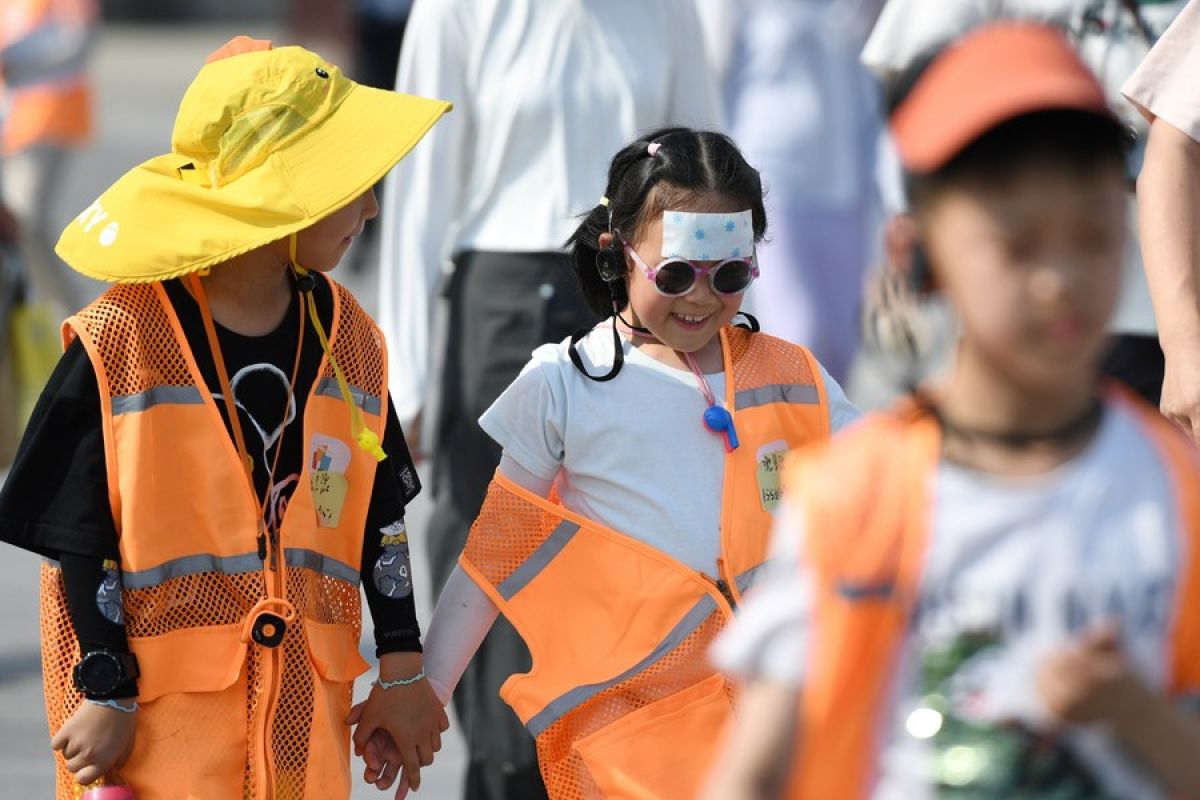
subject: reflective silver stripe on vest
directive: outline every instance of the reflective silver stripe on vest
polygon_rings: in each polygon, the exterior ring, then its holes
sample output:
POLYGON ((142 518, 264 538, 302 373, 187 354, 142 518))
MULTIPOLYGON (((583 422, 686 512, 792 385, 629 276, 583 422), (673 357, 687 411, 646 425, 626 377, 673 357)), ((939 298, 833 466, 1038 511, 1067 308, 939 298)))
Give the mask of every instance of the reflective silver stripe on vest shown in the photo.
MULTIPOLYGON (((223 557, 208 554, 198 554, 175 559, 149 569, 134 572, 126 571, 122 573, 123 586, 127 589, 144 589, 158 586, 170 580, 203 573, 214 572, 228 575, 258 572, 263 568, 263 562, 255 552, 223 557)), ((360 579, 359 571, 337 560, 311 550, 295 548, 285 550, 285 560, 289 567, 304 568, 357 585, 360 579)))
MULTIPOLYGON (((364 390, 354 385, 348 385, 349 392, 355 403, 363 412, 378 416, 381 411, 381 400, 380 396, 368 393, 364 390)), ((342 397, 336 378, 323 378, 318 383, 315 391, 315 395, 338 399, 342 397)))
POLYGON ((744 594, 749 589, 765 574, 769 571, 774 569, 781 560, 781 557, 776 556, 744 572, 736 577, 735 580, 739 593, 744 594))
POLYGON ((172 560, 152 568, 135 572, 125 571, 122 574, 123 587, 127 589, 144 589, 160 585, 169 580, 206 572, 216 572, 224 574, 242 574, 261 570, 263 562, 259 559, 257 553, 252 552, 233 556, 221 557, 209 554, 199 554, 172 560))
POLYGON ((549 536, 507 579, 500 583, 497 589, 503 599, 510 600, 542 571, 562 550, 578 531, 580 525, 564 519, 549 536))
POLYGON ((96 39, 94 27, 81 25, 75 22, 46 20, 5 48, 5 84, 12 92, 36 86, 66 83, 73 79, 82 79, 96 39))
POLYGON ((203 396, 197 386, 158 386, 144 392, 113 397, 111 403, 113 416, 129 413, 142 412, 156 405, 195 405, 204 403, 203 396))
POLYGON ((819 404, 820 398, 818 389, 815 385, 807 384, 772 384, 755 388, 738 391, 735 395, 735 408, 740 410, 775 403, 781 403, 811 405, 819 404))
POLYGON ((285 548, 285 560, 288 567, 309 569, 315 572, 351 583, 357 586, 360 581, 360 571, 343 562, 312 550, 296 548, 285 548))
POLYGON ((705 595, 689 611, 658 646, 646 657, 626 671, 605 682, 581 686, 569 691, 553 701, 530 719, 526 726, 533 736, 538 736, 557 720, 605 690, 619 684, 643 671, 670 653, 685 639, 703 624, 716 609, 716 601, 709 595, 705 595))

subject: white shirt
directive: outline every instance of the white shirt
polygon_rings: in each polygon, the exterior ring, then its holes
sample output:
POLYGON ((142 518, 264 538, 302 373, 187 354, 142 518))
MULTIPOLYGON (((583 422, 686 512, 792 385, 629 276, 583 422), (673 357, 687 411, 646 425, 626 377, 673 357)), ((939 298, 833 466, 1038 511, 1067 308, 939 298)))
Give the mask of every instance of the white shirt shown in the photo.
POLYGON ((409 420, 421 406, 427 385, 431 308, 446 259, 459 250, 522 252, 559 251, 581 215, 595 207, 604 189, 611 158, 641 132, 671 123, 711 129, 719 124, 719 103, 692 0, 431 0, 415 4, 408 25, 396 83, 399 91, 451 100, 456 106, 391 174, 385 184, 381 249, 380 318, 389 342, 391 395, 401 421, 409 420))
MULTIPOLYGON (((720 549, 720 519, 725 460, 724 439, 703 427, 702 417, 707 405, 694 373, 665 366, 624 341, 625 366, 617 378, 604 384, 587 379, 572 365, 565 342, 539 347, 522 373, 481 417, 480 425, 522 469, 545 481, 558 480, 560 499, 567 508, 653 546, 694 569, 715 576, 720 549)), ((612 364, 613 350, 610 326, 603 323, 580 342, 579 351, 590 374, 604 374, 612 364)), ((838 385, 822 370, 830 413, 831 432, 839 430, 860 416, 838 385)), ((705 376, 716 398, 725 397, 726 380, 723 372, 705 376)))
MULTIPOLYGON (((892 703, 888 742, 882 755, 875 799, 931 797, 928 781, 929 744, 912 734, 913 713, 920 705, 922 673, 951 648, 964 648, 967 635, 986 638, 989 648, 952 666, 952 677, 936 683, 952 701, 961 696, 960 716, 976 719, 986 728, 996 720, 1017 719, 1033 729, 1045 729, 1047 716, 1033 688, 1034 669, 1049 650, 1063 645, 1088 626, 1107 620, 1118 622, 1126 655, 1149 685, 1164 688, 1171 611, 1178 589, 1177 565, 1181 563, 1176 512, 1165 465, 1139 423, 1124 405, 1110 405, 1099 433, 1083 454, 1048 474, 1026 478, 999 478, 943 463, 932 478, 937 499, 917 607, 892 703)), ((803 525, 798 509, 786 506, 777 517, 773 549, 780 565, 746 599, 739 617, 713 648, 717 664, 734 674, 803 685, 811 577, 797 569, 803 525)), ((1099 729, 1071 728, 1064 741, 1116 797, 1151 798, 1162 796, 1125 759, 1111 739, 1099 729)))

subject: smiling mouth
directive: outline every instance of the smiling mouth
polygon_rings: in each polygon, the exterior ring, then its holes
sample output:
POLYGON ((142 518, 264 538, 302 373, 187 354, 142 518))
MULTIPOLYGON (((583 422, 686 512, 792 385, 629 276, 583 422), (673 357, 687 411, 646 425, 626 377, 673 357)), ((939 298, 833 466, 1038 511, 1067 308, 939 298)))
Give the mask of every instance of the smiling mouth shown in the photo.
POLYGON ((711 318, 712 314, 698 315, 693 315, 681 314, 672 312, 671 315, 675 321, 685 327, 692 328, 697 328, 701 326, 711 318))

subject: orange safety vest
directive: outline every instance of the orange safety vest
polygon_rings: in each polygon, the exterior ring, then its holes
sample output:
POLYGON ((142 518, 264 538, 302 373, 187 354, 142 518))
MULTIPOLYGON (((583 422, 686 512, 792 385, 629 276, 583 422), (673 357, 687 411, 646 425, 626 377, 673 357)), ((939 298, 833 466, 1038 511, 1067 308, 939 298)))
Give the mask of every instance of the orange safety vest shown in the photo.
MULTIPOLYGON (((787 470, 787 493, 804 517, 804 567, 813 573, 815 594, 800 714, 801 747, 786 797, 816 800, 867 798, 873 788, 889 705, 889 693, 919 590, 932 516, 931 478, 940 459, 941 433, 935 420, 911 401, 890 413, 873 415, 838 440, 836 447, 814 448, 794 459, 787 470)), ((1173 692, 1200 688, 1200 495, 1200 453, 1167 421, 1134 397, 1114 388, 1108 402, 1132 409, 1169 468, 1177 504, 1184 555, 1173 631, 1170 684, 1173 692)))
POLYGON ((817 362, 802 348, 762 334, 727 327, 721 334, 727 385, 726 404, 734 418, 741 445, 725 458, 719 576, 714 580, 654 548, 531 493, 497 472, 460 560, 461 567, 485 591, 530 647, 532 671, 509 678, 500 694, 536 738, 540 768, 551 797, 560 800, 606 797, 653 800, 692 799, 711 762, 716 740, 732 709, 732 687, 707 660, 708 647, 764 564, 782 460, 788 450, 829 437, 827 401, 817 362))
MULTIPOLYGON (((4 83, 0 99, 6 107, 0 114, 3 125, 0 141, 0 154, 10 156, 36 143, 75 147, 85 142, 92 132, 92 92, 86 71, 89 43, 99 13, 95 0, 5 0, 0 15, 0 82, 4 83), (60 45, 54 40, 61 35, 60 29, 70 29, 78 41, 78 49, 63 59, 64 54, 56 52, 46 58, 52 61, 35 75, 22 75, 19 80, 4 80, 5 60, 3 51, 20 52, 21 58, 36 60, 42 57, 38 50, 55 51, 60 45)), ((10 67, 8 71, 17 72, 21 67, 10 67)))
MULTIPOLYGON (((135 750, 120 772, 140 800, 348 797, 349 791, 349 714, 353 679, 368 668, 358 652, 361 621, 359 581, 362 541, 377 462, 351 442, 351 421, 326 356, 308 397, 303 419, 304 453, 312 454, 318 442, 333 458, 324 470, 307 455, 275 543, 260 558, 258 509, 254 491, 162 284, 117 285, 64 324, 64 340, 79 337, 95 369, 100 391, 110 505, 118 534, 126 630, 141 670, 135 750), (273 613, 287 622, 282 642, 271 648, 251 638, 264 613, 273 613), (333 503, 319 508, 321 483, 347 486, 339 514, 333 503)), ((368 428, 382 438, 387 398, 382 334, 353 298, 330 281, 335 303, 329 343, 368 428)), ((43 671, 50 730, 54 734, 82 701, 70 678, 80 652, 67 610, 60 569, 47 563, 42 570, 43 671)), ((57 798, 75 798, 75 781, 57 756, 57 798)))

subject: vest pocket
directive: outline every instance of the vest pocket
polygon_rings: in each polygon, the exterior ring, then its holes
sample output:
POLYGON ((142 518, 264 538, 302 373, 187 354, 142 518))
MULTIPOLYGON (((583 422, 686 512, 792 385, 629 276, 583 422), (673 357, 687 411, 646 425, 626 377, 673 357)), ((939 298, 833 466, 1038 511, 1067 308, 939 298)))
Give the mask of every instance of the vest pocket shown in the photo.
POLYGON ((716 674, 695 685, 636 710, 575 743, 575 747, 604 797, 612 799, 639 800, 689 799, 694 797, 710 769, 720 734, 731 715, 732 707, 726 691, 726 681, 722 675, 716 674))
POLYGON ((350 792, 350 729, 345 720, 350 711, 353 680, 369 668, 358 652, 358 637, 354 626, 347 624, 325 624, 304 618, 303 627, 313 671, 316 677, 313 682, 311 706, 306 724, 310 733, 305 762, 305 797, 347 797, 350 792))
POLYGON ((153 637, 132 637, 130 643, 140 668, 137 728, 133 753, 120 771, 139 799, 150 800, 187 797, 206 798, 235 797, 241 794, 247 755, 247 708, 246 645, 240 640, 241 623, 182 630, 153 637))
POLYGON ((241 623, 184 629, 152 637, 130 637, 130 647, 137 658, 141 675, 138 680, 139 703, 149 703, 167 694, 184 693, 217 692, 232 686, 238 679, 245 661, 246 645, 241 639, 241 623))
POLYGON ((369 666, 358 652, 358 638, 354 626, 347 624, 328 624, 305 619, 303 623, 310 657, 316 671, 321 677, 333 682, 353 682, 355 678, 368 670, 369 666))

